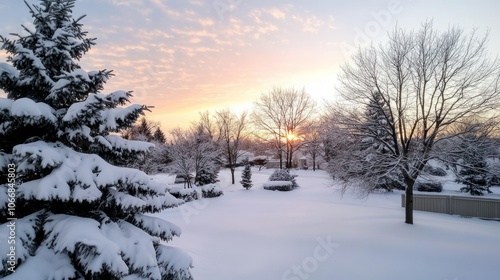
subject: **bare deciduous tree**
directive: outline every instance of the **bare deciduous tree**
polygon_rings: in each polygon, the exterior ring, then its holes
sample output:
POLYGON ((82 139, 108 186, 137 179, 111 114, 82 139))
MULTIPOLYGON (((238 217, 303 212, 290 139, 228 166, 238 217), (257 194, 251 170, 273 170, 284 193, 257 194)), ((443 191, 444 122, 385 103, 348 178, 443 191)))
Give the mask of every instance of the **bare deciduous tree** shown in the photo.
POLYGON ((285 154, 285 163, 287 168, 291 167, 294 152, 298 149, 299 145, 296 137, 301 128, 305 127, 314 113, 315 103, 310 96, 306 93, 304 89, 298 90, 292 88, 288 89, 276 88, 267 93, 262 94, 258 100, 254 103, 254 111, 250 114, 257 133, 260 137, 273 143, 280 161, 280 168, 283 168, 283 154, 285 154))
POLYGON ((494 117, 499 105, 499 60, 490 58, 486 50, 487 34, 481 37, 475 29, 469 34, 458 28, 454 27, 442 32, 436 31, 431 22, 425 22, 417 32, 409 32, 397 27, 389 36, 388 42, 377 47, 372 47, 359 51, 348 64, 342 67, 340 92, 346 102, 336 108, 342 115, 341 124, 350 134, 362 137, 367 136, 377 138, 376 134, 360 129, 363 125, 362 111, 370 104, 374 103, 374 92, 380 93, 380 104, 384 106, 386 120, 392 140, 385 142, 389 152, 383 156, 387 165, 397 169, 402 174, 406 187, 406 200, 405 223, 413 224, 413 186, 425 165, 433 156, 433 149, 437 142, 453 134, 452 125, 474 116, 494 117))
POLYGON ((245 129, 247 124, 247 113, 243 111, 239 116, 227 110, 216 111, 215 117, 215 121, 219 134, 218 139, 222 149, 222 152, 226 160, 231 172, 232 184, 235 184, 235 177, 234 173, 238 159, 241 155, 242 150, 241 147, 245 129))
POLYGON ((184 131, 179 128, 177 128, 170 131, 171 138, 171 142, 168 146, 168 151, 172 158, 171 168, 173 172, 184 177, 186 181, 187 188, 191 188, 191 181, 192 175, 195 171, 195 163, 193 159, 192 152, 193 145, 190 136, 184 131))
POLYGON ((318 120, 316 123, 305 128, 302 133, 304 134, 304 149, 305 153, 310 155, 312 159, 312 166, 314 172, 318 165, 318 159, 320 158, 323 147, 322 146, 323 139, 322 128, 318 120))
POLYGON ((194 172, 195 183, 203 183, 200 176, 204 176, 213 174, 215 176, 219 168, 219 163, 220 151, 217 145, 202 126, 196 125, 189 130, 182 130, 178 128, 170 131, 171 138, 171 142, 168 146, 168 151, 172 161, 170 166, 173 172, 183 176, 187 179, 187 188, 191 188, 191 183, 189 179, 193 177, 192 175, 194 172))

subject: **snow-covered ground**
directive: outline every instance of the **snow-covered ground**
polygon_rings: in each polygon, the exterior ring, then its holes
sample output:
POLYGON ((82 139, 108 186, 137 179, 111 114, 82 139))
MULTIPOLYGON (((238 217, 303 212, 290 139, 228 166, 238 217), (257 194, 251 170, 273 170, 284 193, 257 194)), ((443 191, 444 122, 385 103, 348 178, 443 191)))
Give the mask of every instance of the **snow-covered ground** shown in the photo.
MULTIPOLYGON (((321 171, 295 171, 300 188, 289 192, 266 191, 261 187, 273 170, 252 171, 253 188, 246 190, 238 183, 231 186, 229 172, 223 170, 220 175, 220 185, 226 194, 222 197, 193 201, 176 208, 165 211, 157 215, 180 226, 183 231, 182 236, 171 241, 169 245, 177 246, 188 252, 194 259, 193 277, 197 280, 329 280, 390 279, 441 280, 496 280, 500 279, 500 222, 417 211, 413 214, 415 225, 404 224, 404 210, 400 205, 400 192, 373 194, 362 201, 349 192, 342 197, 335 190, 327 174, 321 171)), ((173 181, 172 177, 159 175, 156 179, 164 182, 173 181)), ((241 169, 236 175, 236 180, 240 180, 241 169)))

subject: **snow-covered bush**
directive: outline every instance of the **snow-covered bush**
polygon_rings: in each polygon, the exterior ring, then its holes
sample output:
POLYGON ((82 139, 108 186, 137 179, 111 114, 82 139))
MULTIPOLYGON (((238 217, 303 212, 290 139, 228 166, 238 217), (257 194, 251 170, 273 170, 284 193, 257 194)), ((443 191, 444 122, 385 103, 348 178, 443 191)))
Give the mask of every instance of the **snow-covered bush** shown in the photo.
POLYGON ((252 187, 252 182, 251 177, 252 175, 251 170, 251 166, 249 162, 247 161, 245 165, 245 167, 242 173, 242 179, 240 182, 244 188, 248 190, 248 189, 252 187))
POLYGON ((195 181, 197 186, 203 186, 209 184, 213 184, 219 182, 218 177, 219 169, 217 166, 216 168, 200 169, 196 174, 195 181))
POLYGON ((278 169, 274 171, 269 178, 269 181, 288 181, 292 182, 292 189, 299 187, 295 180, 295 178, 299 175, 296 175, 290 174, 289 170, 283 169, 278 169))
POLYGON ((7 93, 7 98, 0 98, 0 174, 14 174, 0 177, 0 240, 6 241, 11 234, 7 225, 14 222, 8 218, 16 218, 15 223, 15 263, 8 263, 10 246, 0 245, 0 279, 170 279, 187 280, 192 279, 190 274, 191 258, 179 250, 162 244, 181 234, 180 228, 166 221, 147 215, 184 203, 169 194, 166 187, 157 183, 139 170, 115 166, 150 150, 152 143, 125 140, 117 135, 120 130, 131 126, 147 108, 141 105, 128 105, 132 92, 118 91, 107 94, 100 93, 106 81, 112 76, 110 70, 84 71, 77 62, 95 43, 95 39, 87 38, 79 19, 73 19, 72 12, 76 0, 41 0, 41 6, 27 4, 34 19, 33 29, 12 40, 0 36, 0 47, 8 53, 7 63, 0 63, 0 89, 7 93))
POLYGON ((187 188, 187 189, 180 187, 174 187, 176 188, 172 188, 169 190, 170 194, 179 199, 181 199, 186 202, 187 202, 198 199, 199 197, 197 190, 193 188, 187 188))
POLYGON ((443 188, 443 186, 441 182, 416 182, 413 188, 421 192, 442 192, 443 188))
POLYGON ((439 167, 435 167, 431 165, 426 165, 423 170, 424 173, 434 176, 440 176, 442 177, 447 175, 446 171, 443 169, 439 167))
POLYGON ((223 192, 219 186, 215 184, 207 184, 209 185, 205 185, 201 186, 202 193, 202 197, 205 198, 209 198, 218 197, 224 194, 223 193, 223 192))
POLYGON ((263 188, 267 190, 288 191, 290 191, 294 189, 293 184, 294 186, 293 182, 289 181, 268 181, 270 182, 266 182, 263 184, 263 188))

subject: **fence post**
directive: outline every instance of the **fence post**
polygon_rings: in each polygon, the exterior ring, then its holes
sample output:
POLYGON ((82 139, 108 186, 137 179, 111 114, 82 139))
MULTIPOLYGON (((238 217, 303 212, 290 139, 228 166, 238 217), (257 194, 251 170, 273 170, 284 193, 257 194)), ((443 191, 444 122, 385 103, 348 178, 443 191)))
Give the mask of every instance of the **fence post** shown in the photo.
POLYGON ((452 196, 450 196, 452 195, 448 196, 448 214, 452 215, 453 214, 452 211, 453 213, 452 208, 453 210, 452 206, 453 200, 452 201, 452 196))

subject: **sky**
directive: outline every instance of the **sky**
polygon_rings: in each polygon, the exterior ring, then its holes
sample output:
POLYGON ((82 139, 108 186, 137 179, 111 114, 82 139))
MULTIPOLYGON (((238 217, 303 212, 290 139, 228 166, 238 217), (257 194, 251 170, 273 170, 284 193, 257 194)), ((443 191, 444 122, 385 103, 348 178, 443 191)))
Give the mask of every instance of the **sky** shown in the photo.
MULTIPOLYGON (((306 0, 294 1, 268 0, 78 0, 74 9, 75 17, 87 15, 82 21, 89 36, 97 38, 97 43, 82 59, 80 64, 84 70, 113 69, 115 75, 105 86, 104 93, 120 90, 132 90, 134 95, 132 102, 156 107, 147 115, 148 119, 160 122, 165 132, 176 127, 185 127, 198 118, 198 112, 228 109, 238 112, 251 110, 251 105, 259 96, 275 87, 304 89, 319 103, 337 98, 337 76, 341 68, 358 48, 383 42, 396 24, 406 29, 417 29, 426 19, 432 19, 436 28, 443 30, 455 25, 468 32, 477 27, 481 33, 489 32, 489 51, 493 56, 500 55, 500 1, 494 0, 473 1, 455 0, 414 0, 332 1, 306 0)), ((23 0, 1 0, 0 5, 0 34, 5 36, 11 33, 25 34, 20 24, 30 27, 32 20, 23 0)), ((6 60, 5 52, 0 51, 0 63, 6 60)), ((40 3, 34 0, 27 0, 28 3, 40 3)))

